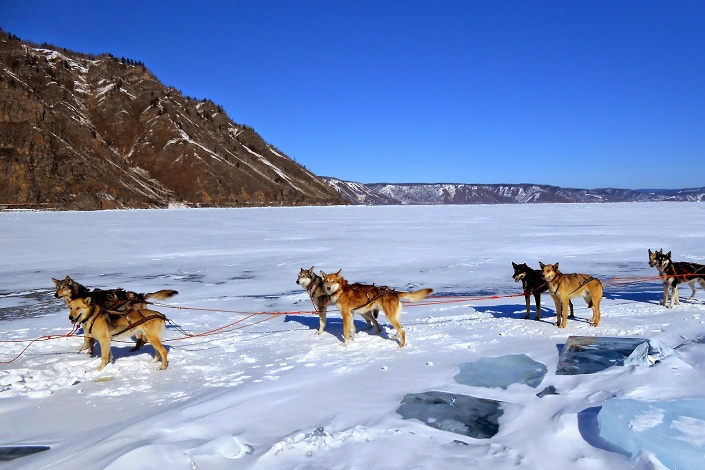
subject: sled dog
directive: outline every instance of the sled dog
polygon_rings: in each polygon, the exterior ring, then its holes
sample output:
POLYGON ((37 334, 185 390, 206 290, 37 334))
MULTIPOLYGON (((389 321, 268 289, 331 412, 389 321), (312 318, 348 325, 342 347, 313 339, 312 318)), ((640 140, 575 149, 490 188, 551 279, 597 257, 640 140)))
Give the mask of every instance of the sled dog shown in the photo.
MULTIPOLYGON (((326 292, 323 283, 323 279, 314 272, 314 266, 307 270, 302 268, 298 275, 296 283, 305 288, 319 316, 319 327, 316 334, 321 334, 325 330, 326 320, 327 305, 330 301, 330 297, 326 292)), ((376 319, 378 314, 376 309, 370 312, 365 312, 361 314, 367 323, 368 329, 374 324, 379 332, 379 326, 376 319)))
POLYGON ((662 304, 669 308, 679 304, 679 297, 678 286, 681 282, 685 282, 691 287, 692 293, 688 300, 693 300, 696 294, 696 283, 700 284, 701 288, 705 289, 705 265, 695 263, 683 262, 674 262, 671 258, 671 252, 664 254, 662 249, 652 252, 649 248, 649 266, 657 268, 663 283, 664 290, 662 304), (670 289, 670 304, 669 301, 669 287, 670 289))
POLYGON ((598 279, 586 274, 565 274, 559 271, 559 263, 551 264, 540 263, 543 278, 547 282, 549 292, 553 298, 556 306, 557 317, 557 326, 564 329, 567 325, 568 309, 570 299, 581 295, 594 312, 590 322, 594 327, 598 326, 600 319, 600 303, 603 297, 603 289, 602 284, 598 279))
POLYGON ((146 309, 137 309, 117 314, 110 313, 95 302, 91 296, 75 299, 69 302, 70 311, 69 318, 72 324, 80 323, 87 336, 98 341, 100 345, 102 361, 97 370, 103 370, 112 359, 112 355, 110 343, 113 337, 130 336, 141 334, 151 343, 155 351, 155 356, 153 362, 158 362, 161 358, 161 366, 157 369, 162 370, 168 367, 167 352, 161 342, 161 336, 165 326, 166 317, 158 312, 146 309))
MULTIPOLYGON (((354 313, 370 312, 376 309, 382 310, 397 332, 400 347, 405 346, 405 333, 399 321, 402 308, 401 300, 420 301, 434 291, 428 288, 412 292, 402 292, 391 289, 385 286, 381 286, 358 284, 349 284, 341 275, 341 269, 337 273, 329 274, 320 271, 326 292, 339 309, 343 318, 343 325, 344 345, 354 338, 355 331, 353 323, 353 317, 354 313)), ((379 327, 375 320, 378 333, 379 327)))
MULTIPOLYGON (((521 281, 524 293, 526 304, 526 314, 524 319, 530 319, 530 299, 533 294, 536 304, 536 313, 535 320, 540 320, 541 316, 541 293, 548 291, 548 285, 542 276, 542 272, 529 267, 526 263, 518 264, 512 262, 514 270, 513 279, 517 282, 521 281)), ((569 301, 570 313, 569 318, 574 318, 573 307, 572 301, 569 301)))
MULTIPOLYGON (((101 306, 103 310, 115 312, 123 312, 131 310, 137 310, 146 308, 147 299, 165 300, 179 294, 174 290, 161 290, 151 293, 139 293, 117 289, 102 290, 96 289, 91 290, 67 276, 62 280, 52 279, 56 288, 55 297, 64 299, 68 306, 72 300, 86 297, 90 295, 94 303, 101 306)), ((84 336, 84 343, 79 352, 87 349, 92 356, 94 342, 88 336, 84 336)), ((137 335, 135 347, 130 351, 138 350, 144 343, 144 339, 141 335, 137 335)))

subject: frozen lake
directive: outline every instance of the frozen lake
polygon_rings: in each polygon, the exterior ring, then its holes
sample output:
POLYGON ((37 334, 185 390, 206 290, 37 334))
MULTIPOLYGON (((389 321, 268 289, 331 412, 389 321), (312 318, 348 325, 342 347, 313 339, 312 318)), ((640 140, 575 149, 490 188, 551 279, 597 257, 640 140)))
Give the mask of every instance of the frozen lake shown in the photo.
MULTIPOLYGON (((696 203, 282 208, 79 212, 0 212, 0 362, 0 420, 21 425, 0 427, 0 446, 49 446, 48 450, 12 460, 12 468, 208 468, 418 469, 459 468, 655 468, 669 460, 668 450, 648 447, 659 438, 648 434, 640 448, 619 448, 630 426, 622 422, 618 435, 600 433, 598 415, 610 399, 630 400, 630 420, 644 412, 644 401, 659 400, 661 421, 639 432, 661 432, 672 422, 678 424, 674 439, 703 456, 705 441, 697 431, 700 417, 663 403, 704 397, 705 293, 699 287, 695 300, 689 303, 690 287, 681 288, 681 304, 672 310, 659 305, 663 291, 655 269, 648 266, 647 249, 672 251, 674 259, 705 264, 705 205, 696 203), (55 298, 51 279, 68 275, 90 288, 122 288, 142 292, 176 288, 180 294, 158 308, 187 332, 199 333, 230 325, 212 336, 188 338, 171 325, 164 334, 170 362, 167 371, 156 371, 151 345, 129 353, 130 343, 113 342, 114 363, 96 373, 100 358, 78 354, 81 336, 36 342, 11 363, 28 343, 18 341, 70 332, 67 305, 55 298), (435 301, 406 306, 400 320, 407 334, 407 346, 399 350, 392 327, 381 314, 379 336, 364 331, 364 322, 357 316, 357 338, 346 348, 342 346, 342 323, 338 312, 331 311, 325 333, 317 336, 318 319, 304 290, 295 283, 300 267, 332 272, 340 269, 348 281, 384 284, 399 290, 433 287, 435 301), (605 287, 600 327, 588 325, 591 312, 580 298, 574 300, 576 316, 564 330, 556 328, 553 301, 544 293, 542 321, 524 320, 525 308, 520 286, 512 278, 512 261, 537 268, 539 262, 558 263, 564 272, 583 272, 601 279, 605 287), (558 356, 570 335, 654 339, 677 351, 653 366, 618 366, 583 375, 557 375, 558 356), (474 438, 403 417, 397 411, 406 395, 433 392, 501 402, 497 433, 488 438, 474 438), (462 384, 454 380, 462 364, 521 353, 548 369, 538 386, 516 383, 498 387, 462 384), (551 385, 558 394, 536 395, 551 385)), ((620 422, 612 413, 604 420, 620 422)))

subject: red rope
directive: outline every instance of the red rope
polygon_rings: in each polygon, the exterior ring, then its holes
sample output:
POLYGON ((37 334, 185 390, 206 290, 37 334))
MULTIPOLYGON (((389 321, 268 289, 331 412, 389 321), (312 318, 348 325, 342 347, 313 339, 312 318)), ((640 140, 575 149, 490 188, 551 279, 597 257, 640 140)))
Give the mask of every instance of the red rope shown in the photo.
MULTIPOLYGON (((161 307, 184 310, 241 314, 246 316, 232 323, 200 333, 186 335, 182 337, 165 340, 165 341, 176 341, 193 338, 210 336, 219 333, 241 329, 261 323, 282 315, 317 314, 317 311, 300 310, 296 311, 262 312, 249 312, 233 310, 186 307, 155 303, 149 303, 161 307), (269 315, 269 317, 237 327, 233 327, 257 315, 269 315)), ((423 306, 443 304, 472 302, 486 300, 491 300, 524 296, 524 292, 516 294, 477 296, 431 296, 423 301, 408 303, 407 307, 423 306)), ((36 342, 64 338, 73 336, 78 329, 78 324, 70 333, 62 335, 48 335, 29 340, 0 340, 0 343, 28 343, 17 356, 8 361, 0 361, 0 364, 9 364, 15 361, 26 352, 29 347, 36 342)), ((661 276, 645 276, 628 278, 612 277, 604 284, 616 286, 662 279, 661 276)))
POLYGON ((31 345, 37 342, 69 337, 75 334, 79 327, 77 324, 68 334, 60 335, 49 335, 41 336, 37 338, 30 340, 4 340, 0 342, 7 343, 28 342, 28 344, 12 359, 8 361, 0 361, 0 364, 9 364, 15 361, 27 351, 31 345))

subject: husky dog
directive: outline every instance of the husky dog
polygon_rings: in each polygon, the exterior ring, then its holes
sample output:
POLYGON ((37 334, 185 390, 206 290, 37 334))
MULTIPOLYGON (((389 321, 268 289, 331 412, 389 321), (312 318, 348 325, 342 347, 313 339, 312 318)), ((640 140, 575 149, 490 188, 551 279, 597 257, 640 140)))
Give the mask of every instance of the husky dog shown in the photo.
MULTIPOLYGON (((178 294, 176 290, 162 290, 151 293, 139 293, 117 289, 104 290, 98 289, 90 290, 67 275, 63 281, 52 278, 56 288, 55 297, 64 299, 68 306, 72 300, 86 297, 90 295, 94 304, 100 305, 104 311, 123 312, 131 310, 137 310, 146 308, 147 299, 151 298, 162 300, 170 298, 178 294)), ((92 356, 94 341, 88 336, 84 335, 84 343, 79 352, 87 349, 92 356)), ((138 350, 144 343, 144 339, 141 335, 137 335, 136 344, 131 351, 138 350)))
MULTIPOLYGON (((420 301, 434 291, 427 288, 412 292, 400 292, 384 286, 357 284, 349 284, 341 275, 341 269, 337 273, 327 274, 322 271, 320 273, 323 279, 325 291, 336 304, 340 311, 343 318, 343 325, 344 345, 347 345, 349 340, 354 338, 355 331, 353 323, 353 314, 367 312, 381 309, 396 330, 401 347, 405 346, 405 333, 399 321, 402 308, 401 300, 420 301)), ((380 327, 376 324, 378 333, 380 327)))
POLYGON ((168 364, 166 351, 161 342, 161 336, 165 326, 166 317, 161 313, 146 309, 137 309, 118 314, 112 314, 102 308, 99 304, 95 303, 91 296, 75 299, 69 302, 70 311, 69 318, 73 324, 80 323, 86 335, 100 343, 102 361, 97 370, 103 370, 112 359, 112 354, 110 344, 112 338, 124 335, 132 336, 138 334, 145 336, 155 349, 155 356, 153 362, 157 362, 161 359, 159 370, 166 369, 168 364))
POLYGON ((561 328, 565 328, 567 323, 569 300, 574 297, 582 296, 588 305, 593 311, 593 316, 590 322, 594 327, 598 326, 600 319, 600 303, 603 297, 603 289, 602 284, 598 279, 586 274, 563 274, 559 269, 559 263, 551 264, 540 263, 543 278, 547 282, 549 292, 553 298, 556 306, 557 318, 557 325, 561 328))
MULTIPOLYGON (((541 271, 530 268, 526 263, 518 264, 512 262, 514 270, 513 279, 517 282, 521 281, 524 293, 526 304, 526 314, 524 319, 530 319, 530 298, 533 294, 536 305, 536 315, 535 320, 540 320, 541 316, 541 294, 548 290, 548 285, 542 276, 541 271)), ((574 318, 573 307, 572 301, 569 301, 570 311, 569 318, 574 318)))
MULTIPOLYGON (((319 328, 316 334, 320 334, 325 330, 326 320, 327 305, 330 300, 330 296, 326 293, 323 283, 323 279, 314 272, 313 266, 308 270, 301 268, 298 275, 296 283, 304 287, 309 295, 319 317, 319 328)), ((379 327, 376 319, 378 315, 377 309, 370 312, 365 312, 361 314, 366 319, 368 330, 374 324, 379 332, 379 327)))
POLYGON ((662 279, 664 290, 662 304, 670 308, 679 303, 678 283, 685 282, 691 287, 692 293, 688 300, 693 300, 696 294, 696 283, 700 284, 701 288, 705 289, 705 265, 695 263, 683 262, 674 262, 671 258, 671 252, 664 254, 662 249, 652 252, 649 248, 649 266, 657 268, 662 279), (669 286, 671 290, 669 302, 669 286))

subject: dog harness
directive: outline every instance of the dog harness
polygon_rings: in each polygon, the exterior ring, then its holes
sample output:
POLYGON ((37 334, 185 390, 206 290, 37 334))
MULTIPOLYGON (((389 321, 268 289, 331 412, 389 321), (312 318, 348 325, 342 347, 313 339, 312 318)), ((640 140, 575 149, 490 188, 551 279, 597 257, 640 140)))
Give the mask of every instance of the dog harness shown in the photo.
POLYGON ((133 323, 132 324, 127 316, 130 312, 124 314, 125 318, 128 322, 128 327, 127 327, 120 331, 111 335, 111 337, 120 335, 144 323, 153 319, 161 319, 165 321, 169 320, 162 314, 154 314, 144 317, 133 323))
MULTIPOLYGON (((117 336, 126 332, 150 320, 159 318, 165 321, 169 321, 166 316, 158 312, 142 318, 135 322, 131 322, 127 315, 133 311, 123 312, 106 311, 105 313, 109 315, 117 315, 124 316, 128 323, 127 327, 120 331, 111 335, 111 337, 117 336)), ((92 334, 92 329, 95 322, 101 312, 96 307, 96 314, 91 316, 81 323, 84 325, 90 321, 87 331, 89 335, 92 334)))
MULTIPOLYGON (((557 292, 560 282, 556 282, 556 279, 566 276, 582 276, 579 274, 562 274, 561 274, 553 278, 549 283, 549 290, 550 288, 550 284, 555 283, 556 287, 552 292, 553 295, 557 292)), ((587 276, 581 283, 578 287, 568 294, 569 296, 573 294, 579 290, 593 280, 597 280, 598 279, 592 276, 587 276)))
MULTIPOLYGON (((317 305, 314 299, 314 292, 318 286, 320 286, 323 282, 322 278, 316 277, 312 283, 306 288, 313 306, 316 313, 320 313, 317 305)), ((330 300, 330 296, 326 295, 327 299, 325 300, 324 305, 328 304, 330 300)))
POLYGON ((363 308, 372 303, 378 299, 386 295, 391 294, 395 294, 398 292, 386 286, 380 286, 378 287, 374 285, 368 286, 356 283, 349 286, 353 289, 364 292, 368 300, 365 304, 351 309, 353 311, 363 308), (375 296, 371 297, 371 291, 374 289, 379 289, 378 293, 375 296))

